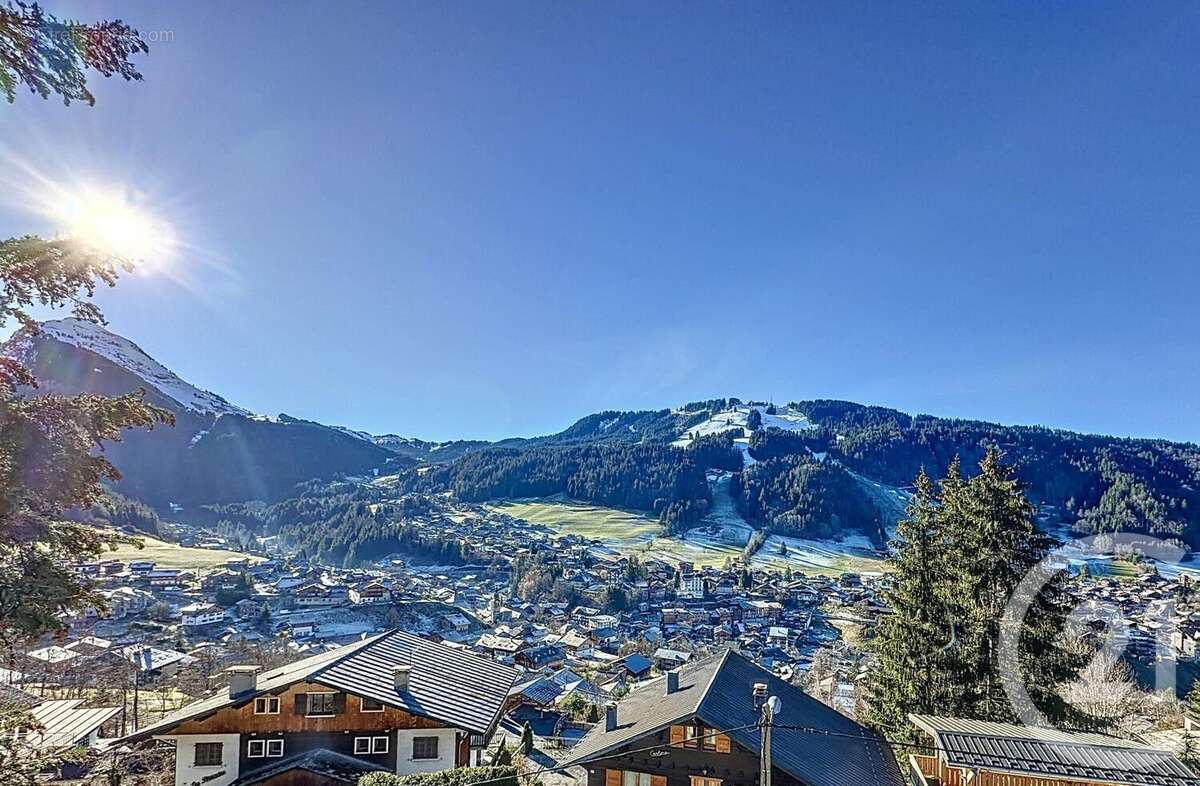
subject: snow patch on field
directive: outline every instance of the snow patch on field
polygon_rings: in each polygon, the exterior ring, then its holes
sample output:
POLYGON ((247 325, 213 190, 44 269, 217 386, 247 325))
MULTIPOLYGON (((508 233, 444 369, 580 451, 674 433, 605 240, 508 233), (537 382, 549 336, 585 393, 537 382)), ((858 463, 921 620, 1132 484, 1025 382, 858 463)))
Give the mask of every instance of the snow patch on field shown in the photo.
MULTIPOLYGON (((687 429, 671 444, 676 447, 685 448, 691 445, 696 438, 722 433, 731 429, 743 429, 742 434, 735 438, 735 444, 743 454, 744 466, 751 466, 756 462, 749 454, 749 440, 744 431, 752 406, 737 406, 715 414, 706 420, 687 429)), ((765 405, 755 405, 762 419, 762 428, 775 428, 791 431, 804 431, 812 428, 812 424, 803 414, 789 408, 778 409, 776 414, 767 414, 765 405)))
POLYGON ((849 534, 838 540, 814 540, 776 535, 770 535, 754 556, 752 564, 757 567, 780 570, 789 567, 798 570, 821 570, 841 572, 845 570, 872 571, 881 569, 883 555, 875 548, 867 537, 859 534, 849 534))
POLYGON ((200 413, 251 415, 249 411, 232 404, 217 394, 197 388, 184 380, 152 358, 133 342, 112 333, 97 324, 73 318, 41 322, 41 328, 44 335, 66 344, 90 351, 131 372, 164 395, 174 400, 187 409, 200 413))

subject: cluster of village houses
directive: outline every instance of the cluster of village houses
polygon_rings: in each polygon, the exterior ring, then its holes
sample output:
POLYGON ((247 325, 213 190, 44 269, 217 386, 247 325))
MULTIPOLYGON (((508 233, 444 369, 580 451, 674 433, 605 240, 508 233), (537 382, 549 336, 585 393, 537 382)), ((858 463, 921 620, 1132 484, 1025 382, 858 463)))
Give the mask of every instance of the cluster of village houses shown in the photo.
MULTIPOLYGON (((878 738, 855 722, 860 683, 869 664, 842 630, 867 634, 886 609, 879 599, 882 575, 807 576, 748 570, 739 561, 717 568, 643 558, 632 572, 627 557, 576 536, 511 537, 490 542, 506 559, 483 566, 424 568, 391 557, 368 569, 335 569, 292 558, 244 558, 206 572, 162 568, 147 560, 80 565, 108 602, 69 619, 71 634, 16 655, 0 671, 5 696, 26 703, 39 720, 43 745, 76 744, 111 752, 156 739, 176 746, 177 784, 290 783, 298 767, 318 783, 351 783, 365 771, 417 772, 486 762, 500 739, 517 740, 528 726, 542 748, 597 786, 706 786, 757 782, 758 732, 748 733, 762 707, 751 698, 759 682, 781 697, 796 729, 781 733, 794 753, 774 758, 785 783, 956 783, 955 767, 1041 779, 1029 783, 1199 783, 1169 752, 1089 734, 1053 740, 1000 724, 961 728, 969 720, 914 716, 913 723, 931 741, 929 751, 898 764, 878 738), (1093 760, 1089 776, 1035 768, 1036 750, 998 763, 942 745, 947 738, 968 749, 972 733, 1014 746, 1081 746, 1093 760), (508 564, 540 547, 585 602, 570 604, 514 596, 508 564), (197 701, 154 704, 153 692, 202 662, 216 681, 197 701), (142 695, 142 705, 96 706, 85 689, 113 668, 142 695), (286 646, 292 664, 265 671, 244 663, 248 646, 286 646), (614 760, 659 740, 670 754, 614 760), (837 767, 829 763, 831 737, 815 747, 810 738, 821 730, 836 736, 837 767), (1123 771, 1143 763, 1162 780, 1137 779, 1123 771), (626 600, 621 609, 603 608, 615 587, 626 600)), ((1196 658, 1200 617, 1169 605, 1182 594, 1178 582, 1148 573, 1136 580, 1092 579, 1072 583, 1073 591, 1095 602, 1098 621, 1112 606, 1123 612, 1131 652, 1153 658, 1165 648, 1180 659, 1196 658)))

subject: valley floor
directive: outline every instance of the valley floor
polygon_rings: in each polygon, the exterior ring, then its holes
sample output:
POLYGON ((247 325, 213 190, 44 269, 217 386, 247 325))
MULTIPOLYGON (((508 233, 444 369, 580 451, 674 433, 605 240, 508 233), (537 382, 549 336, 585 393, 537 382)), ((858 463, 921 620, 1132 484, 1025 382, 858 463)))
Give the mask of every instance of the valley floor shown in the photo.
MULTIPOLYGON (((665 535, 660 522, 644 513, 607 508, 558 497, 492 502, 487 507, 511 516, 547 526, 559 532, 574 534, 601 541, 601 549, 620 554, 631 554, 673 562, 687 561, 700 566, 720 567, 728 560, 741 557, 754 529, 738 514, 729 492, 730 475, 722 473, 711 478, 713 486, 713 508, 698 526, 676 536, 665 535)), ((839 575, 844 572, 877 572, 883 570, 883 556, 864 536, 852 535, 840 541, 820 541, 771 535, 754 554, 750 564, 756 568, 783 571, 787 569, 806 574, 839 575)))

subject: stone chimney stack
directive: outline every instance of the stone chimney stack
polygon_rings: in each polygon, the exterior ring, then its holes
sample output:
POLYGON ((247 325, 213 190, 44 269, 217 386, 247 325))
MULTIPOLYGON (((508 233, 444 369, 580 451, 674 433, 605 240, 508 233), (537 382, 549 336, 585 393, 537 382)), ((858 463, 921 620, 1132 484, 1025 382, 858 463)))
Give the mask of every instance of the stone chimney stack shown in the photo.
POLYGON ((605 714, 605 731, 610 732, 615 731, 617 727, 617 705, 611 702, 606 705, 605 714))
POLYGON ((665 694, 668 695, 675 693, 679 690, 679 671, 677 669, 666 672, 665 677, 665 694))
POLYGON ((255 691, 257 684, 257 677, 260 667, 256 665, 236 665, 225 670, 229 677, 229 696, 233 697, 255 691))
POLYGON ((410 680, 412 667, 408 664, 401 664, 394 667, 393 672, 393 677, 394 687, 397 693, 405 693, 409 691, 410 687, 410 680))

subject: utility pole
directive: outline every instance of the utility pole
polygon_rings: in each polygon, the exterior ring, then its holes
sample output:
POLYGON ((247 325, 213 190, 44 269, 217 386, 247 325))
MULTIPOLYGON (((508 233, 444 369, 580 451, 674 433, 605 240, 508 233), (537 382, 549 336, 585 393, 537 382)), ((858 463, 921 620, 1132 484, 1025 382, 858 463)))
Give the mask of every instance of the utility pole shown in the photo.
POLYGON ((769 696, 767 683, 755 683, 753 687, 753 698, 755 706, 760 710, 760 720, 759 724, 761 741, 760 750, 760 761, 759 786, 771 786, 772 768, 771 745, 771 733, 775 714, 781 710, 781 703, 777 696, 769 696))

